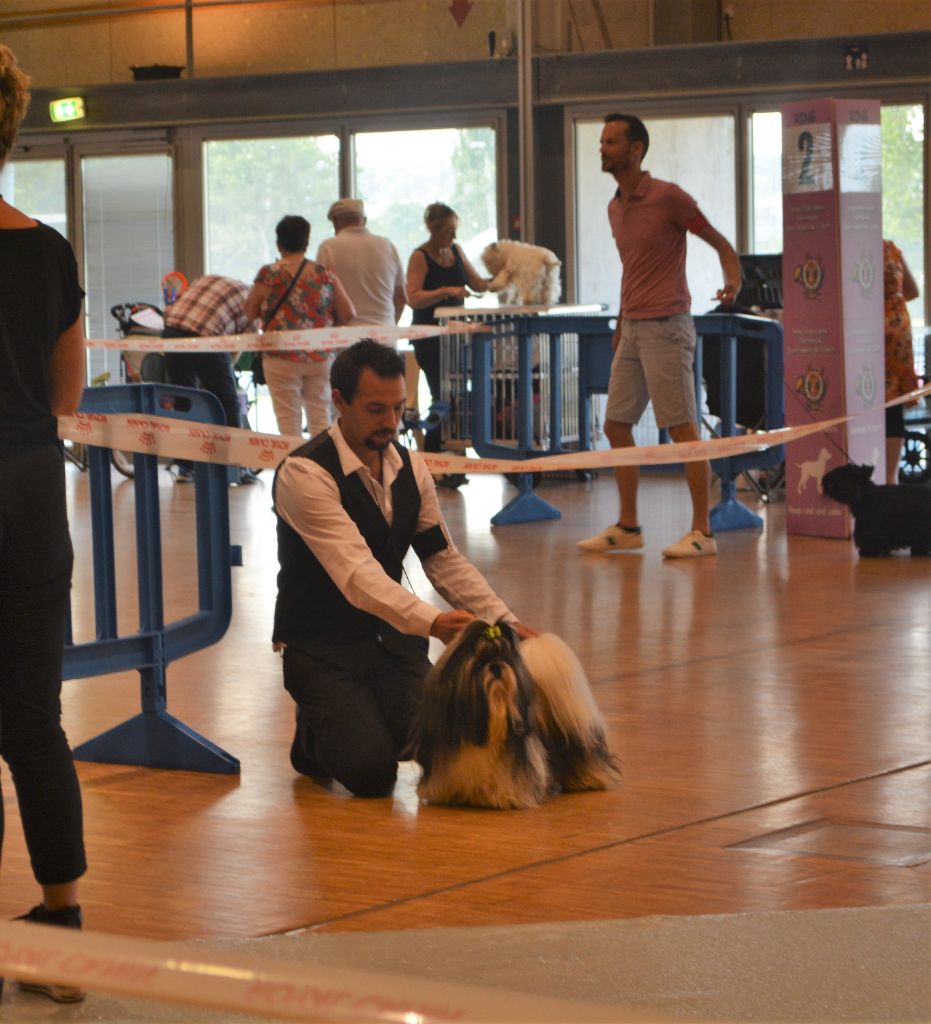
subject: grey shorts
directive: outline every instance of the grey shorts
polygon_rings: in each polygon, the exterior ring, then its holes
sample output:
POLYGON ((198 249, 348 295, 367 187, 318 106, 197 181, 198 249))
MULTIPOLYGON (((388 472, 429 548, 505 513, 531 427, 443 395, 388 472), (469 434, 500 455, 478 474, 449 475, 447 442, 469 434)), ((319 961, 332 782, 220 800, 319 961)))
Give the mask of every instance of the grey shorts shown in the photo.
POLYGON ((682 314, 666 318, 649 320, 623 320, 620 341, 612 362, 609 385, 606 418, 617 423, 637 424, 648 403, 652 401, 656 422, 659 427, 670 427, 697 421, 697 413, 693 367, 696 343, 694 324, 690 314, 682 314))

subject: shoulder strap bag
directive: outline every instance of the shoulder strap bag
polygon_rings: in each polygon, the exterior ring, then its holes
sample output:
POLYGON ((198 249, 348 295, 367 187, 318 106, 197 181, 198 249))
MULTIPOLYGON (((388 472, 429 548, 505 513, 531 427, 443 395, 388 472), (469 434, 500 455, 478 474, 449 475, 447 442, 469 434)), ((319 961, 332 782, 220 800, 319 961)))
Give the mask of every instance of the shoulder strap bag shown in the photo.
POLYGON ((268 324, 272 322, 275 316, 290 294, 301 275, 308 261, 307 258, 303 259, 296 272, 293 276, 287 288, 275 304, 271 310, 263 319, 263 330, 267 328, 268 324))
MULTIPOLYGON (((275 316, 290 294, 308 261, 306 257, 301 263, 284 292, 267 315, 262 320, 263 331, 267 328, 268 324, 272 322, 275 316)), ((253 356, 251 367, 252 377, 255 384, 266 384, 263 362, 263 352, 256 352, 253 356)))

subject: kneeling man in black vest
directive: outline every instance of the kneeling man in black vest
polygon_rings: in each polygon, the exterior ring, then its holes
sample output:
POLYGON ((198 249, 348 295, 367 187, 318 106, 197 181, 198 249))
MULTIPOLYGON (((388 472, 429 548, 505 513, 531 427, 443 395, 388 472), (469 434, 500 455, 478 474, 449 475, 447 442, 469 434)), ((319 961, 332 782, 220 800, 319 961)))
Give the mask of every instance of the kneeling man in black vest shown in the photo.
POLYGON ((433 480, 420 455, 401 447, 395 436, 407 401, 403 359, 395 350, 366 339, 339 353, 331 368, 332 399, 340 415, 336 424, 290 454, 276 472, 273 494, 278 523, 279 576, 273 642, 284 658, 284 685, 297 704, 297 728, 290 759, 296 772, 313 777, 331 777, 358 796, 383 796, 392 790, 429 664, 427 653, 429 635, 448 643, 474 618, 509 621, 523 638, 536 633, 519 623, 474 566, 455 548, 439 508, 433 480), (454 609, 443 613, 403 585, 403 559, 411 547, 419 558, 430 583, 454 609))

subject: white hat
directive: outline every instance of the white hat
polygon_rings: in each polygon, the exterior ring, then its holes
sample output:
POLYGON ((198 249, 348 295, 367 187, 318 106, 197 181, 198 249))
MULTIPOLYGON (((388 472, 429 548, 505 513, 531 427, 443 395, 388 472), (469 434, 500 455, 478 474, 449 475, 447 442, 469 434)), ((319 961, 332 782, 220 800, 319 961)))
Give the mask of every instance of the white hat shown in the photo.
POLYGON ((339 218, 356 219, 364 218, 365 214, 362 200, 351 198, 341 198, 332 204, 327 213, 327 218, 332 222, 339 218))

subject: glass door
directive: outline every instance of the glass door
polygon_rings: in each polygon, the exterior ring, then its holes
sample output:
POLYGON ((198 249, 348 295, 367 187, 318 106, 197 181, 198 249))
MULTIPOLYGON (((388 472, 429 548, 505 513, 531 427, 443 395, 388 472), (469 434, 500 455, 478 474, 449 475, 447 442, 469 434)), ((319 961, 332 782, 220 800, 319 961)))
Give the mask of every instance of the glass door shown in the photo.
MULTIPOLYGON (((161 282, 163 275, 174 269, 173 180, 171 155, 165 152, 125 155, 82 155, 80 176, 82 207, 84 281, 88 337, 118 338, 117 324, 110 312, 112 306, 129 302, 147 302, 162 307, 161 282)), ((108 369, 118 381, 120 368, 118 354, 91 349, 90 358, 91 377, 108 369)))

